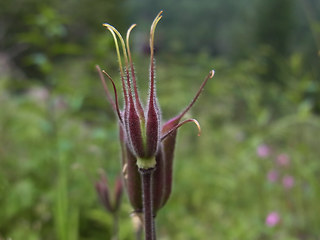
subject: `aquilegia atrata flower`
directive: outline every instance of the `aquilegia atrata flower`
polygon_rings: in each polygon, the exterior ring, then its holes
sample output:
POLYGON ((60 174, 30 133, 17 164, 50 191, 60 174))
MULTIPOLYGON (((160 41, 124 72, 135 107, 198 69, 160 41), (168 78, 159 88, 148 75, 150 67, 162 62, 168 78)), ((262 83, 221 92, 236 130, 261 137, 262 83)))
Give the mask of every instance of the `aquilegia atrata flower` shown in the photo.
POLYGON ((175 144, 178 128, 188 122, 194 122, 197 126, 200 134, 200 126, 196 119, 189 119, 181 121, 184 116, 197 100, 208 79, 213 77, 214 73, 213 70, 207 75, 195 96, 190 103, 180 114, 166 122, 163 123, 156 94, 155 79, 154 38, 156 25, 162 17, 162 10, 154 20, 151 26, 150 35, 150 68, 149 91, 148 98, 145 106, 141 103, 136 83, 135 71, 133 65, 129 43, 130 32, 137 25, 133 25, 128 29, 125 42, 120 33, 112 26, 108 24, 103 24, 111 33, 114 39, 120 70, 120 76, 122 84, 122 91, 124 99, 124 105, 122 110, 120 110, 117 91, 113 80, 110 75, 103 71, 97 66, 98 71, 108 99, 118 119, 119 125, 119 131, 122 154, 123 174, 130 201, 136 213, 143 211, 142 190, 139 169, 146 169, 155 168, 152 178, 152 194, 154 215, 161 207, 164 206, 170 196, 172 184, 172 172, 175 144), (111 82, 113 87, 115 98, 111 96, 104 78, 104 74, 111 82))

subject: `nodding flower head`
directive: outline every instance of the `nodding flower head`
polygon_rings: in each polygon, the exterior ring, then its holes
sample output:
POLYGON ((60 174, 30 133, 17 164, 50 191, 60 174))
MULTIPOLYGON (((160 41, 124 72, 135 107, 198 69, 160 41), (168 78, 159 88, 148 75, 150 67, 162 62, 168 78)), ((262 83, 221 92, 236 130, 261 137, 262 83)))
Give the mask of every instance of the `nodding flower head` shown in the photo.
POLYGON ((197 120, 193 119, 181 120, 197 100, 208 80, 214 76, 214 70, 210 71, 201 85, 195 96, 187 107, 179 114, 175 117, 164 123, 161 122, 161 115, 156 94, 155 79, 154 40, 156 26, 162 17, 162 12, 161 10, 152 23, 150 31, 150 61, 149 92, 145 107, 141 103, 137 88, 135 72, 133 65, 129 42, 130 33, 136 25, 134 24, 128 29, 125 41, 121 35, 114 27, 107 23, 103 24, 111 33, 114 40, 120 71, 120 76, 124 101, 124 105, 121 111, 119 107, 118 96, 114 81, 109 74, 102 70, 97 66, 98 71, 109 102, 110 102, 119 122, 120 138, 124 171, 124 179, 128 191, 130 202, 137 212, 141 209, 141 185, 138 168, 142 168, 147 169, 156 167, 153 180, 154 207, 156 211, 164 205, 168 199, 171 192, 172 178, 172 171, 175 143, 178 128, 186 123, 191 122, 196 123, 200 135, 200 126, 197 120), (113 86, 114 98, 111 95, 106 83, 104 76, 108 78, 113 86))

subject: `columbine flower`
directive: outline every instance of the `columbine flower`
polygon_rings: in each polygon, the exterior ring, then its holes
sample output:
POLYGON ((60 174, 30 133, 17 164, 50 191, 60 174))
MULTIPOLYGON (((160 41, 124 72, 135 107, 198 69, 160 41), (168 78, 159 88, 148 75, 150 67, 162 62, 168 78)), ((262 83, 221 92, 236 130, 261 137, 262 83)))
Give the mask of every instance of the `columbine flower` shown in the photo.
POLYGON ((278 213, 274 211, 272 212, 270 212, 266 218, 265 223, 267 226, 272 227, 278 224, 280 220, 280 217, 278 213))
POLYGON ((200 134, 200 126, 196 119, 181 120, 197 100, 208 79, 213 77, 214 71, 212 70, 204 80, 192 102, 178 115, 163 124, 161 114, 156 94, 155 79, 154 36, 156 27, 159 21, 162 17, 162 10, 154 20, 151 26, 150 33, 150 67, 149 90, 148 98, 145 106, 141 103, 136 84, 136 78, 130 51, 129 39, 131 31, 137 25, 133 25, 128 29, 125 42, 120 33, 112 26, 107 23, 103 24, 111 33, 114 39, 120 71, 120 77, 122 85, 122 91, 124 99, 124 105, 122 110, 120 110, 117 91, 113 80, 110 75, 103 71, 97 66, 108 100, 111 104, 119 122, 119 132, 122 151, 122 159, 124 179, 128 191, 129 199, 135 211, 142 211, 142 206, 141 181, 138 169, 144 169, 155 168, 152 184, 153 184, 153 204, 155 212, 165 204, 169 197, 171 192, 173 159, 177 129, 184 124, 188 122, 192 122, 196 124, 200 134), (104 74, 111 81, 116 99, 112 98, 104 78, 104 74), (118 39, 120 42, 122 53, 121 53, 118 39))

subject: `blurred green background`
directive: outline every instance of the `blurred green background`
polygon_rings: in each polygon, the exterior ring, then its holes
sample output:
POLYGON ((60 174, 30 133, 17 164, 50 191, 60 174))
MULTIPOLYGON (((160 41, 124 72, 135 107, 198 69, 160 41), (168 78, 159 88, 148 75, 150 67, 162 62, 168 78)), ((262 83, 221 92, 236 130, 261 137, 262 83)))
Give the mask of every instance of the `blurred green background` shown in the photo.
MULTIPOLYGON (((261 240, 273 239, 290 240, 320 240, 320 163, 319 159, 320 111, 320 2, 316 0, 200 0, 183 0, 177 1, 161 0, 1 0, 0 5, 0 240, 44 240, 111 239, 112 218, 99 203, 94 187, 102 168, 106 173, 112 186, 121 168, 116 119, 107 101, 95 68, 97 63, 119 83, 117 63, 112 37, 101 25, 106 21, 123 33, 133 22, 139 24, 132 34, 132 50, 142 96, 146 96, 148 77, 148 40, 150 24, 160 10, 164 10, 163 18, 158 26, 156 35, 157 61, 157 89, 164 120, 171 118, 190 102, 204 78, 212 68, 216 71, 215 77, 209 81, 198 102, 188 115, 200 121, 203 132, 201 138, 192 124, 182 127, 179 132, 175 162, 173 193, 168 203, 159 213, 157 220, 159 239, 184 240, 188 239, 261 240)), ((129 214, 132 209, 124 196, 119 217, 120 239, 135 239, 129 214)))

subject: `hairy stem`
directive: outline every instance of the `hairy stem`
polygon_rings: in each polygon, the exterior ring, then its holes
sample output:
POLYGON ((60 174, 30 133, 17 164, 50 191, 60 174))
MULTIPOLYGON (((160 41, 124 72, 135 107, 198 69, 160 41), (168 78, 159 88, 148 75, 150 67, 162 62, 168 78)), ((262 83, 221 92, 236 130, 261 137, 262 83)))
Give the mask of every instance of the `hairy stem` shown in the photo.
POLYGON ((152 176, 155 169, 156 168, 149 168, 147 169, 139 168, 139 171, 141 175, 143 194, 143 204, 144 220, 145 240, 155 240, 155 235, 153 211, 153 207, 152 186, 152 176))
POLYGON ((153 221, 153 240, 156 240, 156 228, 155 221, 155 217, 154 215, 152 219, 153 221))

